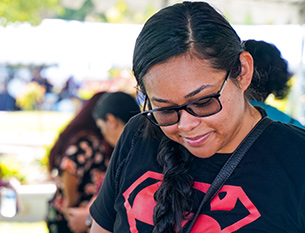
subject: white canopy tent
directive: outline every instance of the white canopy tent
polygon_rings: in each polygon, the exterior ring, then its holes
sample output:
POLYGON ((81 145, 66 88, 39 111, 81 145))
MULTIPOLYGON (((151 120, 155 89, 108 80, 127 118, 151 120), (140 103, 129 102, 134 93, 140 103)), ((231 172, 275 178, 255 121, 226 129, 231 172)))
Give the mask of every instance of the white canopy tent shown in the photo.
POLYGON ((0 27, 0 64, 19 65, 45 65, 50 67, 44 75, 55 85, 61 86, 72 74, 76 80, 91 79, 97 79, 102 80, 108 77, 108 70, 113 67, 129 67, 132 59, 133 49, 136 38, 143 25, 95 23, 49 19, 46 19, 38 26, 32 26, 26 23, 4 27, 0 27))
MULTIPOLYGON (((101 69, 112 66, 131 66, 133 49, 135 41, 143 25, 96 23, 47 19, 42 22, 39 26, 31 26, 27 24, 10 25, 6 27, 0 27, 0 63, 17 64, 60 64, 64 63, 77 64, 86 64, 86 66, 96 66, 101 69)), ((236 25, 234 27, 242 40, 251 39, 264 40, 275 44, 281 50, 282 54, 289 62, 291 66, 295 67, 300 63, 302 56, 303 38, 304 30, 303 26, 297 25, 277 25, 273 26, 269 25, 254 26, 236 25)))
POLYGON ((6 27, 0 27, 0 62, 14 64, 58 64, 66 62, 87 63, 98 62, 102 66, 115 64, 126 65, 130 64, 131 55, 135 39, 141 28, 141 25, 121 24, 94 23, 49 19, 44 21, 38 26, 31 26, 27 23, 16 25, 10 25, 6 27))
MULTIPOLYGON (((131 67, 132 58, 135 41, 143 25, 119 24, 96 23, 47 19, 38 26, 31 26, 28 24, 10 25, 6 27, 0 27, 0 63, 7 64, 21 64, 48 65, 55 64, 58 66, 50 70, 52 74, 52 78, 62 81, 72 75, 77 79, 102 79, 107 78, 107 71, 112 67, 131 67)), ((275 44, 280 50, 284 58, 288 61, 291 68, 298 77, 298 82, 302 83, 304 70, 303 66, 304 54, 303 50, 304 38, 304 27, 300 25, 257 25, 253 26, 235 25, 234 27, 242 40, 250 39, 263 40, 275 44)), ((299 96, 304 92, 301 85, 296 85, 295 93, 299 96)), ((299 107, 301 113, 296 115, 302 115, 303 109, 299 107)))

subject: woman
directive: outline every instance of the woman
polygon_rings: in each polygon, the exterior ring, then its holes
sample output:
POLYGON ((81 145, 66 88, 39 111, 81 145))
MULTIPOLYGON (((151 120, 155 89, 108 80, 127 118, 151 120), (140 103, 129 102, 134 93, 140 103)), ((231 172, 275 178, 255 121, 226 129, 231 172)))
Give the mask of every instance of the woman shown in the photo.
POLYGON ((305 232, 305 175, 302 170, 305 164, 304 147, 305 133, 302 129, 289 125, 273 122, 266 128, 248 151, 213 199, 199 211, 199 216, 193 217, 210 185, 230 156, 239 146, 246 136, 266 118, 263 110, 254 108, 248 101, 247 92, 253 73, 253 59, 249 53, 245 52, 239 37, 227 21, 209 5, 204 2, 184 2, 162 9, 147 21, 137 39, 134 52, 133 71, 139 86, 146 97, 146 111, 128 123, 114 151, 101 191, 90 209, 94 221, 90 233, 127 232, 152 232, 156 233, 183 232, 194 222, 191 232, 305 232))
POLYGON ((74 207, 86 207, 90 200, 96 193, 97 188, 104 176, 113 149, 104 138, 92 115, 94 108, 101 97, 105 95, 105 92, 98 92, 89 100, 88 100, 81 110, 62 132, 52 148, 49 157, 49 167, 51 174, 58 174, 55 178, 57 185, 57 190, 53 198, 49 203, 49 210, 47 218, 48 229, 50 233, 67 233, 72 232, 67 221, 69 208, 74 207))
MULTIPOLYGON (((102 134, 107 142, 114 148, 125 126, 129 119, 140 112, 140 109, 135 99, 130 95, 126 93, 122 92, 115 92, 113 93, 107 93, 102 96, 98 101, 95 106, 93 110, 92 115, 95 120, 96 124, 100 129, 102 134)), ((91 218, 89 213, 89 209, 90 204, 95 198, 101 186, 98 186, 98 190, 91 200, 87 207, 87 208, 80 207, 68 208, 68 220, 70 229, 75 233, 79 233, 87 231, 91 224, 91 218)))

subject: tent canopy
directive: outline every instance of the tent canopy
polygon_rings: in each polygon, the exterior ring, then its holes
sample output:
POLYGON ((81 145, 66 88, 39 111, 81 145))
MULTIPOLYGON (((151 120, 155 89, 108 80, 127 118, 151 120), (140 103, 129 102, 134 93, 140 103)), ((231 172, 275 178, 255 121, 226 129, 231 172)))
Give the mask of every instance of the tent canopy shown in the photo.
MULTIPOLYGON (((104 73, 112 67, 131 67, 132 58, 135 41, 143 25, 123 24, 98 23, 60 20, 58 19, 46 19, 38 26, 32 26, 27 23, 0 27, 0 63, 8 64, 39 65, 48 65, 55 64, 62 67, 66 67, 72 74, 76 72, 79 74, 88 70, 94 70, 98 73, 104 73)), ((303 56, 303 38, 304 30, 303 26, 297 25, 256 25, 251 26, 235 25, 234 27, 242 40, 251 39, 263 40, 275 44, 280 50, 284 58, 288 60, 290 66, 295 67, 299 65, 303 56)))

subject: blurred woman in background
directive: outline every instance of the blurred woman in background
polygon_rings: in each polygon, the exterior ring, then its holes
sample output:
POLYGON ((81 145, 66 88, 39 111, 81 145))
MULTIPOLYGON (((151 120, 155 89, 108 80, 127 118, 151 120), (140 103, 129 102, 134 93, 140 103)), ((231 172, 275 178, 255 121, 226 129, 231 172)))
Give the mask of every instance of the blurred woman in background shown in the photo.
POLYGON ((57 188, 55 195, 49 202, 49 210, 47 218, 48 229, 50 233, 67 233, 72 232, 68 226, 67 219, 67 211, 69 207, 75 207, 86 206, 91 199, 95 194, 98 186, 103 178, 113 149, 105 139, 96 124, 95 120, 92 115, 93 110, 97 102, 105 93, 99 92, 94 95, 91 99, 87 101, 81 110, 62 132, 52 148, 49 157, 49 172, 55 177, 57 188))

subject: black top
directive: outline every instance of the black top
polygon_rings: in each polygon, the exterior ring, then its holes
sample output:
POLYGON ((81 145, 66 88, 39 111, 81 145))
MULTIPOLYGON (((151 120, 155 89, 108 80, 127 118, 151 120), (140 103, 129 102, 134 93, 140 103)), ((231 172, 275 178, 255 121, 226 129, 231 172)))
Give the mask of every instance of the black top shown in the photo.
MULTIPOLYGON (((243 232, 247 233, 254 232, 274 232, 278 233, 283 232, 291 233, 305 232, 305 139, 305 130, 291 125, 274 122, 261 135, 250 149, 228 180, 209 205, 201 212, 191 232, 243 232)), ((162 168, 157 164, 156 157, 159 143, 159 139, 145 138, 138 130, 143 120, 142 115, 132 119, 127 125, 114 152, 101 190, 90 210, 95 221, 104 228, 112 232, 151 232, 153 228, 153 208, 155 204, 153 195, 162 179, 162 168)), ((190 172, 195 182, 194 188, 198 190, 198 205, 202 197, 217 174, 230 155, 231 154, 217 154, 207 159, 194 157, 190 172)))

